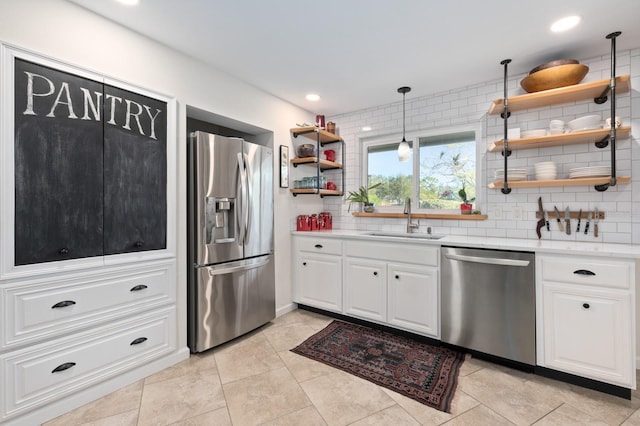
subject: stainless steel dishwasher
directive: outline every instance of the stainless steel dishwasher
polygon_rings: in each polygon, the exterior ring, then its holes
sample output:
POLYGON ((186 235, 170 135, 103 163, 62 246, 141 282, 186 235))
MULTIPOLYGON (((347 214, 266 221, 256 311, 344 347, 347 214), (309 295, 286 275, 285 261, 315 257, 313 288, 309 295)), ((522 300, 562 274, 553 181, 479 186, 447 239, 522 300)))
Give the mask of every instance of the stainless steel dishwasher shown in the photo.
POLYGON ((505 359, 533 366, 536 362, 535 346, 535 284, 534 253, 452 247, 441 247, 441 333, 442 341, 451 344, 505 359))

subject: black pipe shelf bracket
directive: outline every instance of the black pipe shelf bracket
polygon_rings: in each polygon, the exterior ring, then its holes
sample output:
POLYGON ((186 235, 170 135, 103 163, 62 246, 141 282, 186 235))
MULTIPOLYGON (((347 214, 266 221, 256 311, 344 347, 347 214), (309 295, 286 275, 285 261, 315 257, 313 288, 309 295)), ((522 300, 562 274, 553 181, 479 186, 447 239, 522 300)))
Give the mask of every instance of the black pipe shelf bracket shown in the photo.
POLYGON ((610 135, 606 135, 601 141, 595 142, 595 146, 600 149, 605 148, 609 145, 610 135))
POLYGON ((503 103, 504 107, 501 117, 503 118, 504 128, 504 138, 502 155, 504 159, 504 176, 503 187, 500 191, 504 194, 509 194, 511 190, 508 185, 508 157, 510 156, 511 152, 508 145, 508 118, 510 117, 510 113, 508 109, 508 65, 511 61, 511 59, 504 59, 499 63, 504 66, 504 99, 503 103))
MULTIPOLYGON (((596 191, 602 192, 607 190, 610 186, 615 187, 617 183, 616 172, 616 125, 615 121, 616 103, 616 38, 621 35, 620 31, 610 33, 605 38, 611 40, 611 79, 609 89, 609 93, 611 102, 610 109, 610 134, 608 139, 608 143, 611 148, 611 179, 609 184, 599 185, 595 186, 596 191)), ((598 98, 596 98, 594 102, 598 103, 598 98)))

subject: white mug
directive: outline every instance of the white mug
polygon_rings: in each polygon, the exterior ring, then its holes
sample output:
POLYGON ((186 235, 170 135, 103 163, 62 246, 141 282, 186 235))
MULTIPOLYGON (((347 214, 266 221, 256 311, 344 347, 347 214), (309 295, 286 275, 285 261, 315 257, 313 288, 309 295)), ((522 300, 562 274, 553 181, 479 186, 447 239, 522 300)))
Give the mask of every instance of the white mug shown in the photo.
MULTIPOLYGON (((621 118, 617 116, 615 118, 615 127, 617 128, 621 127, 622 123, 621 118)), ((611 127, 611 119, 610 117, 606 119, 605 124, 606 122, 606 127, 609 128, 611 127)))

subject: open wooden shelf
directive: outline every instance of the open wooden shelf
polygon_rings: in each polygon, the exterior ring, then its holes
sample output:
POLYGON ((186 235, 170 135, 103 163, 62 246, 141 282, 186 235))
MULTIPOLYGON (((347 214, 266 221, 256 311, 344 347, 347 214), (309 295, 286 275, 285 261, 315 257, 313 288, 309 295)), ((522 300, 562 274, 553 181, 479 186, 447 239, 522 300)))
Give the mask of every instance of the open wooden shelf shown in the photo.
MULTIPOLYGON (((523 188, 544 187, 573 186, 588 185, 586 186, 604 185, 610 183, 611 178, 609 175, 604 177, 597 177, 583 178, 567 179, 545 180, 510 181, 508 183, 508 188, 523 188)), ((631 176, 618 176, 616 179, 617 184, 627 184, 631 182, 631 176)), ((501 189, 503 186, 503 180, 497 180, 490 183, 488 187, 491 189, 501 189)))
POLYGON ((320 169, 324 170, 333 169, 338 169, 342 168, 342 164, 326 160, 320 159, 316 157, 304 157, 300 158, 296 158, 291 160, 292 165, 296 166, 300 164, 305 164, 314 165, 319 163, 320 169))
MULTIPOLYGON (((451 220, 487 220, 489 216, 481 214, 459 214, 429 213, 412 213, 411 217, 417 219, 428 219, 451 220)), ((406 219, 407 215, 403 213, 393 213, 375 212, 371 213, 357 212, 352 213, 353 217, 384 218, 391 218, 406 219)))
POLYGON ((320 136, 319 141, 321 144, 328 143, 338 142, 343 139, 339 136, 314 126, 303 127, 291 128, 290 130, 294 137, 303 136, 310 139, 314 141, 314 142, 318 140, 318 135, 320 136))
POLYGON ((342 196, 343 192, 342 191, 321 189, 320 190, 311 188, 309 189, 290 189, 290 192, 295 195, 298 194, 318 194, 322 196, 342 196))
MULTIPOLYGON (((597 98, 605 92, 610 84, 610 78, 597 81, 591 82, 537 92, 520 95, 508 98, 509 110, 510 112, 551 105, 597 98)), ((630 89, 630 75, 623 75, 616 77, 616 93, 627 93, 630 89)), ((495 115, 504 112, 504 99, 501 98, 493 100, 488 112, 489 115, 495 115)))
MULTIPOLYGON (((556 135, 551 135, 518 139, 509 139, 508 144, 509 150, 517 150, 552 147, 557 146, 574 144, 593 143, 599 142, 606 138, 611 131, 608 127, 603 129, 598 129, 575 132, 556 135)), ((490 152, 502 152, 504 147, 504 139, 500 139, 492 143, 487 150, 490 152)), ((616 129, 616 139, 621 138, 628 138, 631 130, 631 126, 624 126, 616 129)))

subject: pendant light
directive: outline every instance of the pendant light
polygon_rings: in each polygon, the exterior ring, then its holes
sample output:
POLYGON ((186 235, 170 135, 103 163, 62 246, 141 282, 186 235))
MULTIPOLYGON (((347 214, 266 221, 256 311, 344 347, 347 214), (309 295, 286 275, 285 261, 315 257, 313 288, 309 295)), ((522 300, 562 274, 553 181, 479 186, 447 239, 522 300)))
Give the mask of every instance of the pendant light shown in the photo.
POLYGON ((410 158, 411 150, 409 145, 405 138, 405 97, 407 92, 411 91, 411 87, 401 87, 397 89, 398 93, 403 93, 403 136, 402 141, 398 144, 398 158, 400 162, 407 162, 410 158))

